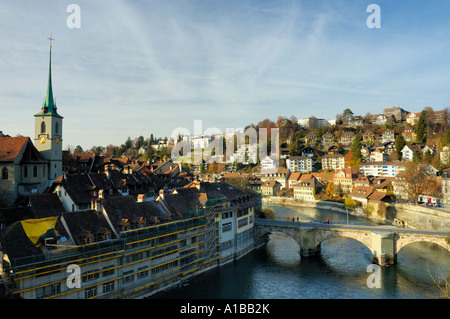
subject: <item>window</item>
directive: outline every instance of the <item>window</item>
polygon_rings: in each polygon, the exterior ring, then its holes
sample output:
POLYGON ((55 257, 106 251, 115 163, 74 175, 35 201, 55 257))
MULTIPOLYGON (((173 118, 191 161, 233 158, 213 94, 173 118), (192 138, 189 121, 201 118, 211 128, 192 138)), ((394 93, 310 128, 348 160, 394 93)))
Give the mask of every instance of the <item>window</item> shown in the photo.
POLYGON ((3 180, 7 180, 8 178, 8 170, 5 166, 2 170, 2 178, 3 180))
POLYGON ((59 132, 59 124, 57 121, 55 124, 55 133, 58 134, 59 132))
POLYGON ((41 133, 45 133, 46 131, 46 125, 44 121, 41 123, 41 133))
POLYGON ((28 167, 26 166, 24 166, 24 177, 28 177, 28 167))
POLYGON ((112 282, 104 283, 103 286, 103 293, 107 293, 113 291, 114 289, 114 281, 110 281, 112 282))
POLYGON ((232 230, 232 223, 230 222, 226 223, 224 223, 222 227, 222 232, 224 233, 232 230))
POLYGON ((83 283, 86 282, 98 279, 100 276, 99 270, 97 269, 86 272, 82 277, 82 281, 83 283))
POLYGON ((86 288, 85 291, 85 298, 87 299, 95 297, 97 294, 97 287, 95 286, 96 287, 86 288))
POLYGON ((33 177, 37 177, 37 167, 36 164, 33 168, 33 177))

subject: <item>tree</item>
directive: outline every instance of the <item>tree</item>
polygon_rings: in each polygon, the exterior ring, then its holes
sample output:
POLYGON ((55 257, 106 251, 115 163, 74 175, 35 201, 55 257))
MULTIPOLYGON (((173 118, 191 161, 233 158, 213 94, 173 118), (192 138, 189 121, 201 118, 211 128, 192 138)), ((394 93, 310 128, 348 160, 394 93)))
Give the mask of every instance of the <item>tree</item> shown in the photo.
POLYGON ((83 153, 84 152, 82 147, 79 145, 77 145, 74 151, 74 153, 83 153))
POLYGON ((127 150, 131 148, 132 146, 132 142, 130 137, 128 137, 124 145, 125 146, 125 150, 127 150))
POLYGON ((401 154, 401 152, 406 144, 406 142, 402 134, 399 134, 395 140, 395 148, 398 153, 401 154))
POLYGON ((420 143, 425 143, 426 141, 427 122, 428 112, 425 110, 423 110, 420 115, 417 125, 416 131, 417 137, 417 141, 420 143))
POLYGON ((425 173, 423 169, 423 165, 411 161, 405 163, 405 171, 398 174, 396 178, 396 181, 400 188, 407 196, 409 200, 413 200, 417 206, 419 197, 426 188, 429 182, 429 176, 425 173))
POLYGON ((443 144, 444 146, 450 144, 450 130, 449 130, 445 132, 443 136, 443 144))
POLYGON ((143 136, 139 136, 136 141, 135 146, 138 149, 143 146, 144 146, 144 138, 143 136))
POLYGON ((327 183, 327 187, 325 193, 325 194, 327 198, 332 198, 334 195, 334 184, 333 182, 329 182, 327 183))
POLYGON ((354 160, 359 159, 360 161, 362 157, 361 152, 361 144, 360 140, 358 136, 355 136, 352 142, 351 148, 352 154, 352 156, 354 160))
POLYGON ((352 209, 356 206, 356 202, 350 197, 346 197, 344 203, 346 208, 347 207, 349 208, 352 209))
POLYGON ((354 113, 348 108, 344 110, 342 116, 343 120, 348 124, 349 124, 351 119, 354 117, 354 113))

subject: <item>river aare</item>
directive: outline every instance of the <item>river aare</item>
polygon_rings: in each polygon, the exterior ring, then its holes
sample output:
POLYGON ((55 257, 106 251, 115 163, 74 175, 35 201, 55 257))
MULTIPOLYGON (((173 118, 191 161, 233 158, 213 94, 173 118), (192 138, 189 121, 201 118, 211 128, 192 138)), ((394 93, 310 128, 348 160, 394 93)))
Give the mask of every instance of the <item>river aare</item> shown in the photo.
MULTIPOLYGON (((372 260, 371 251, 361 243, 353 239, 338 237, 325 240, 321 245, 320 255, 312 258, 301 257, 298 244, 290 237, 282 233, 272 233, 266 246, 256 250, 239 260, 195 278, 186 284, 155 295, 151 298, 252 299, 418 299, 443 297, 438 285, 449 279, 450 269, 450 252, 437 245, 425 242, 413 243, 402 248, 397 257, 397 265, 379 268, 377 286, 371 278, 376 273, 371 270, 372 260)), ((267 206, 273 209, 277 217, 316 221, 324 221, 328 219, 331 223, 369 225, 377 225, 377 223, 358 217, 339 212, 324 209, 278 206, 267 206)))

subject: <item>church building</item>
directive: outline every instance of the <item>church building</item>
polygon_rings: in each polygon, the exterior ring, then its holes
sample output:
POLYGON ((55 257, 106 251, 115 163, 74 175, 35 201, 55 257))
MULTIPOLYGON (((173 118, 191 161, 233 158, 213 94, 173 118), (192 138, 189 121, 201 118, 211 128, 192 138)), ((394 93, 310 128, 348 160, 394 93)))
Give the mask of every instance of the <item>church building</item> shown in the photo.
MULTIPOLYGON (((7 206, 13 206, 21 197, 25 197, 30 194, 42 193, 51 185, 52 181, 62 175, 62 121, 63 117, 58 114, 55 101, 53 96, 51 72, 51 42, 50 49, 49 72, 46 96, 40 112, 34 115, 35 119, 35 130, 34 145, 29 137, 17 136, 19 137, 11 137, 0 132, 0 207, 7 206)), ((49 40, 54 40, 50 36, 49 40)))

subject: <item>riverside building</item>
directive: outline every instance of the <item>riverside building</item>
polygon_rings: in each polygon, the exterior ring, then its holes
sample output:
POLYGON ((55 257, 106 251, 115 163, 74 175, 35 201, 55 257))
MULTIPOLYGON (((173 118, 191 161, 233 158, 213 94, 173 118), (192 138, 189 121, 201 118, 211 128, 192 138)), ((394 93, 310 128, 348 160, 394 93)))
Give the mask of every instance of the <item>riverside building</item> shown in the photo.
POLYGON ((194 276, 239 258, 253 249, 253 229, 255 198, 224 183, 202 183, 173 190, 169 195, 162 192, 151 202, 139 195, 137 201, 131 195, 125 196, 120 195, 104 198, 101 191, 99 197, 91 202, 90 210, 67 212, 54 216, 35 218, 30 218, 14 222, 3 230, 0 237, 2 266, 0 270, 8 295, 19 298, 36 299, 143 298, 183 282, 194 276))

